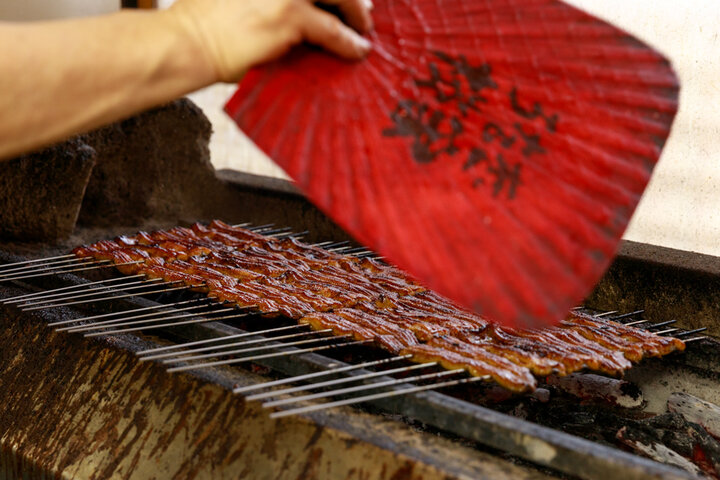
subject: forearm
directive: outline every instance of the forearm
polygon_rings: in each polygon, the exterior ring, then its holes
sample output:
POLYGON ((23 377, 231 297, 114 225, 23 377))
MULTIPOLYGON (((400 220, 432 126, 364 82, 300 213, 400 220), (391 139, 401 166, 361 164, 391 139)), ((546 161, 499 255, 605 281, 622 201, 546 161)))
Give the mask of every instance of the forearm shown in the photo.
POLYGON ((313 0, 178 0, 168 11, 123 11, 106 17, 22 24, 0 23, 0 160, 21 154, 126 117, 218 81, 237 81, 249 67, 277 58, 301 41, 308 41, 347 59, 360 59, 369 51, 370 44, 349 27, 367 33, 372 24, 366 0, 323 0, 338 7, 351 26, 346 26, 336 17, 315 7, 313 0))
POLYGON ((166 11, 123 11, 106 17, 56 22, 43 22, 24 24, 0 23, 0 129, 0 159, 11 157, 123 118, 150 107, 170 100, 217 81, 212 65, 198 45, 166 11))

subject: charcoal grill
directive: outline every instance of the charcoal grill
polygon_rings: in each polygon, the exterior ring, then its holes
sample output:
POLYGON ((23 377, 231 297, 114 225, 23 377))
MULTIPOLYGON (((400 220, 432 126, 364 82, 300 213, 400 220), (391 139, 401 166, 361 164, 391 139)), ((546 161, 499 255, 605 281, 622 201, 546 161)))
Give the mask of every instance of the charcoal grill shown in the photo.
MULTIPOLYGON (((141 298, 129 290, 112 301, 74 304, 67 307, 20 312, 12 305, 4 305, 5 332, 3 364, 12 366, 4 373, 3 387, 8 405, 27 405, 6 409, 4 421, 3 466, 9 472, 37 469, 58 473, 76 465, 102 466, 110 471, 112 464, 127 474, 138 472, 130 467, 120 467, 131 458, 144 467, 143 439, 159 427, 146 418, 149 413, 128 400, 127 395, 143 398, 153 406, 159 401, 150 390, 166 389, 176 395, 193 397, 209 389, 223 408, 244 421, 251 415, 255 431, 229 432, 213 421, 195 435, 227 437, 212 443, 267 443, 268 428, 276 438, 300 436, 285 454, 325 437, 327 429, 340 436, 350 435, 345 446, 364 440, 369 450, 388 449, 398 471, 411 477, 422 471, 472 477, 482 474, 500 477, 511 474, 540 475, 533 468, 509 464, 506 455, 582 478, 598 478, 613 474, 628 478, 687 478, 687 474, 681 470, 475 404, 471 398, 484 393, 482 388, 429 389, 415 393, 367 400, 363 412, 348 409, 307 412, 300 417, 272 420, 261 404, 232 395, 232 390, 246 393, 265 382, 379 359, 357 347, 279 357, 255 358, 250 371, 224 366, 212 369, 188 369, 187 374, 167 373, 165 366, 145 360, 136 353, 169 345, 241 334, 245 331, 284 325, 247 319, 244 324, 211 322, 193 323, 161 329, 144 329, 150 336, 127 332, 91 339, 54 331, 47 325, 78 327, 70 320, 122 311, 152 308, 160 302, 177 301, 172 291, 141 298), (93 458, 93 452, 64 452, 57 439, 58 432, 45 425, 18 425, 21 419, 40 408, 61 417, 77 408, 74 397, 52 381, 56 376, 76 389, 89 389, 96 404, 83 405, 93 415, 82 422, 73 414, 71 423, 61 425, 65 444, 75 444, 74 435, 86 436, 102 404, 124 405, 129 423, 136 422, 132 443, 109 422, 103 436, 119 435, 113 458, 96 458, 97 465, 84 457, 93 458), (44 458, 55 458, 56 465, 42 464, 31 452, 45 441, 44 458), (433 441, 443 446, 420 447, 411 443, 426 441, 431 434, 440 433, 449 437, 433 441), (117 392, 104 376, 108 368, 126 384, 117 392), (403 424, 387 427, 387 415, 402 418, 403 424), (20 372, 39 383, 18 382, 20 372), (359 432, 362 421, 372 424, 368 431, 359 432), (252 369, 262 369, 265 379, 252 373, 252 369), (133 389, 132 376, 143 378, 133 389), (30 446, 19 438, 35 438, 30 446), (407 427, 420 429, 424 432, 409 432, 407 427), (129 379, 116 370, 132 373, 129 379), (482 445, 479 451, 466 447, 482 445)), ((641 387, 647 401, 646 410, 659 414, 670 391, 684 391, 720 404, 718 374, 720 370, 717 343, 710 339, 690 343, 686 353, 655 361, 646 361, 631 370, 626 377, 641 387)), ((99 281, 100 276, 89 271, 30 278, 1 287, 3 299, 33 292, 99 281)), ((306 450, 293 453, 312 463, 312 455, 331 458, 328 468, 377 473, 379 466, 345 459, 353 456, 353 447, 326 454, 306 450)), ((279 467, 274 461, 261 466, 247 460, 248 454, 240 450, 235 453, 246 467, 265 474, 279 467)), ((219 407, 182 399, 185 408, 199 412, 219 407)), ((166 317, 194 318, 180 306, 167 310, 166 317)), ((311 208, 300 198, 285 194, 285 202, 296 202, 298 212, 311 208)), ((400 382, 383 390, 400 392, 413 386, 400 382)), ((21 259, 6 251, 2 255, 3 264, 21 259)), ((358 368, 344 375, 369 375, 373 370, 358 368)), ((679 322, 680 328, 694 328, 696 324, 679 322)), ((270 196, 273 190, 259 189, 261 196, 270 196)), ((391 377, 379 376, 371 381, 391 381, 391 377)), ((292 469, 287 466, 276 471, 290 474, 292 469)), ((640 313, 622 320, 638 321, 640 313)), ((312 223, 299 226, 313 232, 312 223)), ((178 448, 172 441, 162 447, 178 448)), ((111 422, 101 414, 97 421, 111 422)), ((57 253, 44 249, 39 254, 57 253)), ((182 402, 166 398, 165 403, 182 402)), ((208 466, 196 465, 199 472, 208 466)), ((199 437, 189 443, 198 445, 199 437)))
MULTIPOLYGON (((19 310, 15 304, 1 304, 0 393, 5 408, 0 409, 0 478, 34 477, 87 478, 127 477, 188 478, 541 478, 559 476, 585 478, 690 478, 687 472, 609 445, 586 427, 584 438, 569 432, 575 427, 552 423, 563 415, 590 426, 618 407, 552 395, 549 401, 537 397, 505 398, 482 382, 438 388, 439 382, 465 380, 452 377, 389 385, 383 389, 348 393, 353 396, 392 391, 403 394, 370 399, 361 404, 271 418, 303 404, 263 409, 261 401, 285 400, 287 395, 260 397, 304 382, 282 384, 289 378, 310 374, 314 383, 340 378, 339 374, 320 377, 319 372, 348 368, 340 374, 357 377, 402 366, 401 360, 362 368, 352 367, 388 358, 365 346, 355 345, 283 356, 265 355, 319 346, 311 343, 252 353, 253 362, 168 373, 168 367, 185 368, 183 363, 164 364, 146 357, 172 351, 172 345, 231 336, 244 341, 259 341, 258 335, 241 336, 264 329, 291 327, 280 320, 264 323, 256 317, 227 318, 224 322, 196 321, 186 304, 163 308, 176 326, 85 337, 98 331, 56 331, 79 327, 78 319, 96 317, 93 322, 111 320, 113 312, 147 309, 132 315, 154 312, 159 306, 193 299, 173 291, 143 297, 128 289, 108 301, 76 304, 51 309, 19 310), (407 394, 404 390, 427 385, 432 388, 407 394)), ((720 334, 718 303, 720 262, 715 258, 625 241, 617 260, 584 305, 589 312, 604 314, 626 323, 651 318, 658 330, 675 328, 674 336, 706 326, 710 335, 720 334)), ((216 217, 235 223, 286 225, 293 232, 307 231, 304 242, 352 241, 284 181, 218 171, 216 191, 195 214, 180 218, 181 224, 216 217)), ((712 337, 690 342, 685 353, 643 362, 629 371, 625 377, 644 394, 644 408, 628 409, 635 417, 663 412, 669 393, 683 391, 720 405, 720 346, 712 337)), ((0 264, 65 254, 72 246, 139 230, 174 226, 178 220, 156 219, 151 222, 78 229, 70 239, 50 245, 0 243, 0 264)), ((0 284, 0 300, 60 288, 106 285, 125 290, 101 269, 34 277, 0 284)), ((339 388, 403 378, 380 375, 357 382, 327 387, 339 388)), ((405 375, 423 375, 433 370, 419 370, 405 375)), ((290 329, 275 336, 302 332, 290 329)), ((242 347, 267 346, 266 341, 242 347)), ((200 349, 213 343, 196 344, 200 349)))

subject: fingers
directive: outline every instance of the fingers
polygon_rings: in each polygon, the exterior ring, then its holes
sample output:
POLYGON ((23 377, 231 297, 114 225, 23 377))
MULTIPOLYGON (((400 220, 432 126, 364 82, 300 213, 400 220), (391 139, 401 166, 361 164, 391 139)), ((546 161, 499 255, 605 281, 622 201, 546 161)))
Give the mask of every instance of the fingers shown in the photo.
POLYGON ((373 7, 372 0, 320 0, 317 2, 338 7, 342 13, 347 23, 356 30, 361 33, 368 33, 373 27, 370 11, 373 7))
MULTIPOLYGON (((310 43, 324 48, 331 52, 348 59, 358 59, 364 57, 369 51, 371 47, 370 42, 346 25, 336 16, 314 7, 306 3, 307 10, 303 16, 305 21, 302 26, 304 39, 310 43)), ((340 0, 347 3, 351 0, 340 0)))

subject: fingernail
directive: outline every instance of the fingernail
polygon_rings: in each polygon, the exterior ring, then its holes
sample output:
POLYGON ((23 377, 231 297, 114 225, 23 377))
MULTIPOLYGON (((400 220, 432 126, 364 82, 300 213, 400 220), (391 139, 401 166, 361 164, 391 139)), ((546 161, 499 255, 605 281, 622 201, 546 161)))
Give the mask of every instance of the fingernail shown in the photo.
POLYGON ((357 49, 362 55, 366 55, 370 50, 372 46, 368 40, 363 37, 356 35, 354 38, 354 42, 357 49))
POLYGON ((373 30, 374 28, 374 23, 371 15, 368 12, 367 19, 367 27, 366 31, 369 32, 373 30))

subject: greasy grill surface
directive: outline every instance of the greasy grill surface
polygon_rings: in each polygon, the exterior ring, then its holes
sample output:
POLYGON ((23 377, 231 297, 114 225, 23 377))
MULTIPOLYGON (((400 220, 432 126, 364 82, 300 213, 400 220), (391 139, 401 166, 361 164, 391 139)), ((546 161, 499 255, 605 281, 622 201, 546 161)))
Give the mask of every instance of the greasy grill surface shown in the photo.
POLYGON ((400 271, 376 261, 337 254, 303 244, 292 238, 276 239, 214 221, 208 227, 201 225, 122 237, 75 249, 72 253, 81 258, 90 257, 114 262, 122 273, 179 282, 218 300, 244 307, 252 307, 267 315, 283 315, 319 330, 330 329, 337 335, 350 335, 357 340, 368 341, 394 353, 409 354, 415 362, 436 361, 447 368, 462 368, 476 376, 488 375, 505 387, 515 391, 531 390, 536 384, 533 375, 566 374, 585 368, 617 375, 646 356, 660 356, 685 347, 682 341, 659 336, 633 328, 575 314, 555 327, 534 331, 509 330, 490 324, 480 317, 463 311, 415 282, 400 271))

